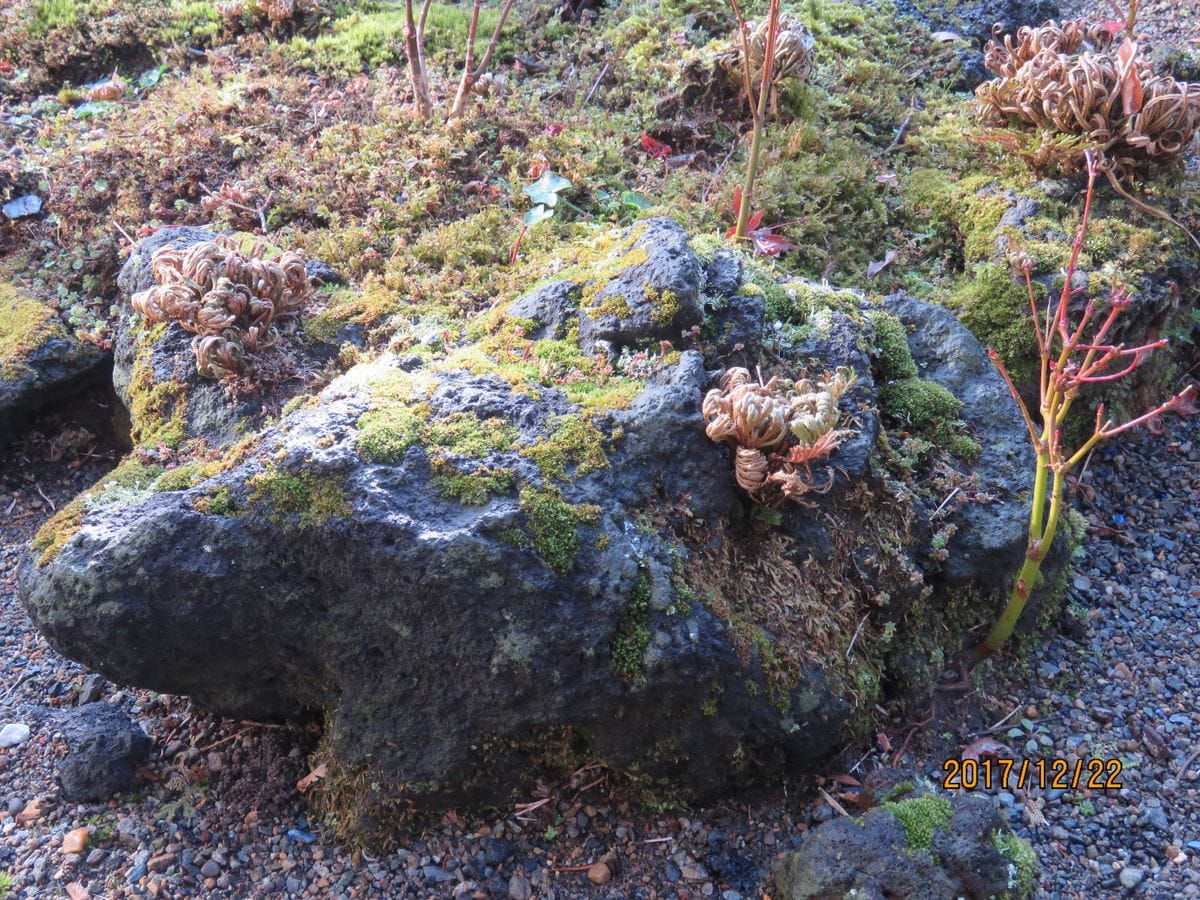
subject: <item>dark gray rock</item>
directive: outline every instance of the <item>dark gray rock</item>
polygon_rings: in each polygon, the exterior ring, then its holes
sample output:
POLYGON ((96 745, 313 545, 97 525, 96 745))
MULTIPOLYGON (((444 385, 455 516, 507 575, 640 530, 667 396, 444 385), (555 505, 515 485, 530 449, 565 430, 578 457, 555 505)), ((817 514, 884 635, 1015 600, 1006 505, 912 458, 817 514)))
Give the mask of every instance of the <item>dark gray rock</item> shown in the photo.
POLYGON ((614 348, 643 346, 654 341, 667 340, 678 345, 683 332, 702 321, 700 294, 703 274, 700 260, 690 246, 688 234, 674 221, 664 218, 651 218, 632 225, 625 239, 631 242, 625 256, 613 261, 616 266, 631 254, 646 259, 620 268, 597 289, 581 310, 580 333, 581 347, 590 352, 600 341, 614 348))
MULTIPOLYGON (((993 897, 1023 897, 1032 885, 1032 872, 1023 873, 997 849, 993 836, 1009 832, 1006 823, 989 797, 959 796, 947 801, 952 815, 948 823, 934 829, 929 848, 912 847, 904 825, 887 806, 874 808, 861 817, 831 819, 809 834, 800 848, 777 861, 774 873, 782 900, 814 900, 818 898, 851 896, 870 898, 904 897, 913 900, 986 900, 993 897)), ((930 802, 927 798, 910 802, 930 802)))
POLYGON ((63 733, 68 746, 68 753, 61 763, 59 774, 63 797, 70 802, 99 802, 130 787, 135 766, 149 754, 150 741, 140 727, 118 708, 105 703, 93 703, 61 712, 56 725, 63 733))
POLYGON ((717 248, 704 268, 704 294, 711 298, 730 299, 736 295, 744 280, 744 265, 741 255, 726 248, 717 248))
POLYGON ((93 673, 86 677, 79 693, 76 705, 83 706, 92 703, 101 699, 108 682, 100 675, 93 673))
POLYGON ((977 339, 944 307, 923 302, 904 294, 894 294, 883 299, 884 306, 906 326, 909 346, 921 377, 939 383, 963 402, 962 414, 982 452, 970 469, 981 480, 977 488, 1000 502, 968 505, 961 511, 958 530, 948 543, 949 555, 944 568, 950 584, 961 585, 988 571, 999 573, 1016 571, 1027 538, 1028 514, 1023 503, 1035 460, 1023 420, 1008 388, 977 339))
POLYGON ((53 335, 16 360, 0 365, 0 448, 18 434, 21 427, 35 413, 96 383, 106 375, 111 355, 95 345, 77 340, 63 327, 55 325, 53 335))
POLYGON ((534 340, 563 338, 569 321, 576 316, 580 293, 578 284, 568 280, 559 280, 538 287, 514 301, 507 311, 509 317, 533 321, 539 327, 527 337, 534 340))

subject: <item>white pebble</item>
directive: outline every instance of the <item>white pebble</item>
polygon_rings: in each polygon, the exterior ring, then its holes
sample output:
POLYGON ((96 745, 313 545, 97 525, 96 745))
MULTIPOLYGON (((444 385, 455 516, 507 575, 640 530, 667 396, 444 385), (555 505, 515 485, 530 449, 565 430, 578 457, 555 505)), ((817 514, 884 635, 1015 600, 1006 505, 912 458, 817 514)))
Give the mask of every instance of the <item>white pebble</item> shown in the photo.
POLYGON ((18 723, 9 723, 0 728, 0 749, 18 746, 28 739, 30 735, 30 728, 24 724, 18 723))

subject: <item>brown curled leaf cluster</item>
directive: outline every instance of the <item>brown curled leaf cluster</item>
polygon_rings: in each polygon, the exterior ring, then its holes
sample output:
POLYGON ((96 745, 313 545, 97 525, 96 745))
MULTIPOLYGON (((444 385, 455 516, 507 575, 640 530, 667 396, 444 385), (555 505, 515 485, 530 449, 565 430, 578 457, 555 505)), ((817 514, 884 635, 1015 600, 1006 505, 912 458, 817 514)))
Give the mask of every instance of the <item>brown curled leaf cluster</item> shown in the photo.
MULTIPOLYGON (((777 89, 790 80, 806 81, 812 73, 815 40, 808 28, 801 22, 786 15, 780 15, 776 42, 776 52, 771 84, 777 89)), ((749 51, 751 75, 755 85, 761 82, 769 19, 764 19, 750 27, 749 40, 749 51)), ((735 48, 719 57, 719 62, 734 79, 740 79, 742 75, 741 47, 735 39, 735 48)))
POLYGON ((736 481, 751 496, 764 501, 781 498, 797 500, 809 493, 827 491, 832 483, 832 470, 827 470, 827 482, 819 488, 813 480, 810 464, 828 456, 851 431, 837 428, 840 419, 839 400, 854 382, 854 374, 842 368, 820 380, 803 379, 793 382, 773 377, 765 383, 755 380, 745 368, 730 368, 723 377, 719 388, 707 392, 702 407, 708 437, 716 442, 728 442, 734 449, 736 481))
POLYGON ((215 378, 245 370, 246 354, 278 345, 281 325, 292 323, 311 299, 312 289, 301 254, 287 250, 267 260, 263 245, 256 243, 244 253, 235 240, 221 235, 212 242, 201 242, 183 249, 166 247, 155 252, 151 267, 156 286, 133 295, 131 305, 151 322, 174 322, 195 335, 192 344, 201 376, 215 378))
POLYGON ((228 22, 234 20, 246 12, 255 12, 266 17, 274 28, 289 23, 296 15, 314 11, 314 7, 311 0, 228 0, 230 1, 217 4, 217 9, 228 22))
POLYGON ((996 32, 985 53, 985 66, 997 77, 976 88, 978 116, 986 126, 1031 125, 1040 130, 1042 146, 1029 156, 1037 168, 1073 170, 1084 166, 1084 149, 1096 151, 1114 177, 1122 180, 1145 170, 1152 162, 1168 162, 1187 153, 1200 127, 1200 84, 1190 84, 1154 74, 1129 42, 1115 50, 1110 30, 1081 20, 1057 24, 1053 20, 1037 28, 1020 28, 1015 38, 996 32))

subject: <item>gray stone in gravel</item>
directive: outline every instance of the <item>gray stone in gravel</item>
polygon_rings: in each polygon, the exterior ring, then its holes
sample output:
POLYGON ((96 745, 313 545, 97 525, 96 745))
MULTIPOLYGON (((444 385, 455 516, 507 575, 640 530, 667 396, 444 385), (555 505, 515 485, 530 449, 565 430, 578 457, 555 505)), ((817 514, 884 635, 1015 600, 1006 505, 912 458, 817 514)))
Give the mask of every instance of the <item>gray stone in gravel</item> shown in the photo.
POLYGON ((451 881, 455 879, 454 875, 443 868, 431 865, 423 866, 422 873, 425 878, 435 882, 440 883, 451 881))
POLYGON ((1122 886, 1128 890, 1132 890, 1139 886, 1144 879, 1145 874, 1142 869, 1135 867, 1127 867, 1122 869, 1119 876, 1119 880, 1122 886))
POLYGON ((18 797, 9 798, 7 805, 8 814, 11 816, 15 816, 23 810, 25 805, 25 801, 18 797))
POLYGON ((512 842, 504 839, 492 838, 485 843, 484 852, 484 860, 487 865, 494 866, 500 865, 512 858, 516 851, 516 845, 512 842))
POLYGON ((0 730, 0 748, 9 748, 18 746, 26 741, 30 735, 30 728, 26 725, 22 723, 7 723, 0 730))
POLYGON ((667 860, 664 866, 665 871, 665 875, 668 881, 673 883, 677 882, 681 879, 682 875, 680 868, 672 860, 667 860))
POLYGON ((105 859, 107 855, 106 851, 97 847, 91 851, 88 856, 86 861, 89 866, 93 866, 97 865, 105 859))
POLYGON ((528 879, 520 875, 515 875, 509 880, 508 889, 508 897, 512 900, 529 900, 532 894, 532 888, 528 879))
POLYGON ((212 859, 210 859, 201 866, 200 871, 202 877, 207 878, 217 878, 221 873, 221 868, 219 863, 212 859))
POLYGON ((87 676, 84 681, 77 699, 77 706, 83 706, 101 699, 108 682, 100 675, 94 673, 87 676))

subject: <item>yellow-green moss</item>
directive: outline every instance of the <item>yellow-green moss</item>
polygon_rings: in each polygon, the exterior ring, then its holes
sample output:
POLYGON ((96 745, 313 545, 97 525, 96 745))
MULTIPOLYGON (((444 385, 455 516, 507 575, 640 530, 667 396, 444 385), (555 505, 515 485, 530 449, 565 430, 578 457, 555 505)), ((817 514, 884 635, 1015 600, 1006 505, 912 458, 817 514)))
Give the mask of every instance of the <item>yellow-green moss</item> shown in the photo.
MULTIPOLYGON (((404 11, 402 7, 363 12, 355 11, 335 21, 331 29, 312 39, 297 36, 287 47, 289 54, 321 71, 342 75, 349 75, 386 65, 404 63, 404 11)), ((465 46, 468 22, 466 10, 456 5, 437 3, 430 6, 426 22, 426 53, 431 58, 447 53, 453 56, 459 55, 465 46)), ((480 11, 478 33, 490 36, 499 19, 499 7, 486 6, 480 11)), ((498 53, 504 54, 513 52, 511 39, 518 27, 513 15, 506 23, 498 53)))
POLYGON ((609 464, 603 449, 604 436, 589 419, 579 414, 553 418, 546 424, 549 435, 546 439, 522 448, 521 454, 533 460, 545 478, 564 480, 568 474, 568 467, 574 467, 574 475, 578 477, 600 469, 607 468, 609 464))
POLYGON ((65 336, 66 332, 54 311, 45 305, 22 294, 15 286, 0 282, 0 379, 12 382, 32 372, 24 362, 25 358, 52 338, 65 336))
POLYGON ((454 499, 466 505, 483 505, 494 495, 506 493, 512 489, 514 482, 514 473, 508 468, 476 465, 468 469, 461 468, 455 463, 444 460, 434 460, 433 467, 435 474, 434 485, 441 495, 449 499, 454 499))
POLYGON ((954 816, 950 801, 943 797, 932 795, 925 796, 894 802, 884 802, 881 807, 890 812, 903 826, 909 847, 914 849, 931 850, 934 831, 946 826, 954 816))
POLYGON ((262 510, 266 518, 281 525, 297 524, 303 526, 320 524, 331 518, 349 516, 350 510, 344 491, 344 479, 337 476, 319 476, 307 472, 295 473, 273 467, 252 477, 247 484, 250 491, 246 501, 249 508, 262 510))
POLYGON ((994 263, 982 263, 962 279, 951 295, 947 304, 958 316, 961 322, 986 346, 998 352, 1018 385, 1031 384, 1036 373, 1036 349, 1029 317, 1029 303, 1026 285, 1014 277, 1007 266, 994 263))
POLYGON ((1016 900, 1022 900, 1032 895, 1037 882, 1038 864, 1036 853, 1028 841, 1009 831, 997 831, 992 838, 994 846, 1010 863, 1012 870, 1010 874, 1009 889, 1016 900))
POLYGON ((222 487, 214 493, 199 497, 193 500, 192 505, 194 510, 208 515, 227 516, 237 515, 238 509, 232 491, 226 487, 222 487))
POLYGON ((481 459, 491 454, 505 451, 511 448, 517 436, 517 430, 499 418, 481 419, 473 413, 455 412, 444 417, 430 421, 422 432, 421 439, 426 446, 448 453, 473 459, 481 459))
POLYGON ((643 656, 652 636, 648 626, 651 594, 651 586, 648 573, 643 570, 639 572, 626 610, 619 624, 610 649, 614 669, 623 680, 632 683, 639 683, 644 680, 643 656))
POLYGON ((429 411, 424 405, 413 407, 396 404, 390 404, 363 414, 356 422, 358 432, 357 449, 364 458, 377 463, 397 463, 408 448, 419 441, 429 411))
POLYGON ((39 529, 31 544, 33 550, 39 553, 37 565, 43 567, 53 560, 81 527, 88 510, 100 505, 123 505, 154 484, 163 471, 162 466, 148 465, 131 456, 126 458, 115 468, 57 512, 39 529), (122 491, 131 493, 122 498, 122 491))

